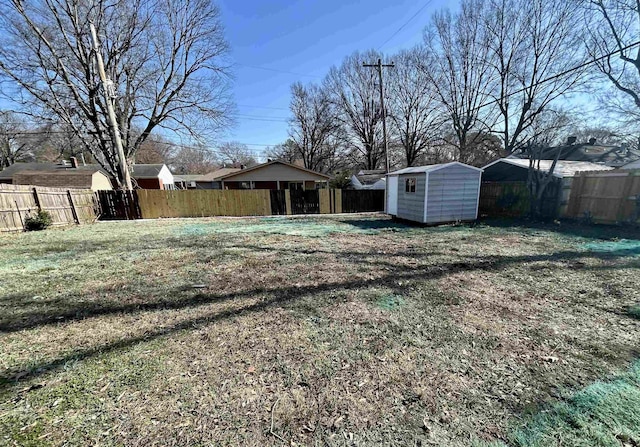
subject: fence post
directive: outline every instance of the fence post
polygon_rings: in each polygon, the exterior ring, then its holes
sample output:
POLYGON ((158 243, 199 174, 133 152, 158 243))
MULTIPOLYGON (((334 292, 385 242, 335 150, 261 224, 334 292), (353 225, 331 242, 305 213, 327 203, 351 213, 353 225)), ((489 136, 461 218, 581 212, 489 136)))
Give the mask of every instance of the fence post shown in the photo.
POLYGON ((286 215, 291 215, 292 213, 291 198, 290 191, 291 190, 287 189, 285 191, 285 201, 286 211, 286 215))
POLYGON ((627 176, 623 187, 622 196, 620 200, 617 212, 617 222, 621 222, 625 220, 624 212, 626 207, 626 204, 629 199, 633 185, 634 181, 633 171, 629 171, 627 176))
POLYGON ((577 218, 580 209, 581 201, 581 197, 585 179, 586 173, 583 172, 574 177, 571 186, 571 190, 569 196, 569 201, 566 213, 568 218, 577 218))
POLYGON ((80 224, 79 216, 78 216, 74 201, 71 193, 70 190, 67 190, 67 194, 68 198, 70 204, 73 217, 76 223, 76 224, 80 224))
POLYGON ((38 209, 38 211, 40 211, 42 210, 40 198, 38 194, 37 189, 36 187, 33 188, 34 200, 38 209))

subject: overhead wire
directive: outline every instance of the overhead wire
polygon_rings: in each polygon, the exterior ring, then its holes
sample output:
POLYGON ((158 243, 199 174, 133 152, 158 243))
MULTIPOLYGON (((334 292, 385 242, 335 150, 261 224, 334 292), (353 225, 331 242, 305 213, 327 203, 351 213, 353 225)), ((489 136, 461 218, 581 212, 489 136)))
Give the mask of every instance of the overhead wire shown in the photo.
POLYGON ((378 47, 378 51, 379 51, 390 41, 398 34, 411 22, 428 6, 432 3, 433 0, 427 0, 423 6, 415 13, 387 39, 378 47))

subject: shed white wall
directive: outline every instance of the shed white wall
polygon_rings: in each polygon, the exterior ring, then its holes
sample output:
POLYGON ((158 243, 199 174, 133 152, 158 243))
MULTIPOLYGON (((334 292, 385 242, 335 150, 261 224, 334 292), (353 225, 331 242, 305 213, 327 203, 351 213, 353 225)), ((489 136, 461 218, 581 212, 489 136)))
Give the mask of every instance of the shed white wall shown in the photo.
POLYGON ((398 176, 389 176, 387 182, 386 198, 387 214, 393 215, 397 215, 398 207, 398 176))
POLYGON ((404 174, 394 177, 398 179, 397 190, 397 217, 413 221, 424 222, 425 199, 426 185, 426 173, 417 173, 415 174, 404 174), (416 178, 416 189, 415 193, 406 193, 405 184, 407 178, 416 178))
POLYGON ((435 223, 461 221, 468 221, 477 219, 479 196, 482 172, 471 168, 459 165, 451 165, 427 174, 428 186, 425 196, 425 214, 423 222, 428 223, 435 223))

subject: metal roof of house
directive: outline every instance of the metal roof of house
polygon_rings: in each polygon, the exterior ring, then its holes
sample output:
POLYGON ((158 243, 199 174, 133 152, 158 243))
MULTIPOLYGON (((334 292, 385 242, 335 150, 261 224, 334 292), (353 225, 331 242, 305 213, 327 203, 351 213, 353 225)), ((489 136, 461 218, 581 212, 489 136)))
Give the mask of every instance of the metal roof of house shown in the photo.
POLYGON ((471 169, 478 171, 482 171, 483 169, 468 165, 458 162, 452 162, 440 164, 430 165, 414 167, 410 167, 395 171, 388 174, 389 176, 393 176, 405 174, 411 174, 426 173, 431 172, 451 166, 458 165, 471 169))
MULTIPOLYGON (((559 160, 557 163, 553 173, 553 176, 560 178, 574 176, 576 173, 586 171, 594 171, 613 170, 614 168, 603 164, 599 164, 581 161, 559 160)), ((524 169, 529 169, 529 159, 509 158, 504 158, 495 161, 483 167, 484 170, 498 163, 505 163, 524 169)), ((550 170, 554 160, 540 160, 539 165, 540 169, 546 172, 550 170)))
MULTIPOLYGON (((640 160, 640 151, 633 148, 623 146, 605 145, 585 143, 576 143, 559 146, 546 148, 542 150, 541 159, 554 160, 560 150, 559 160, 568 161, 578 161, 594 163, 614 167, 620 167, 635 161, 640 160)), ((526 154, 518 153, 514 155, 519 158, 527 159, 526 154)))

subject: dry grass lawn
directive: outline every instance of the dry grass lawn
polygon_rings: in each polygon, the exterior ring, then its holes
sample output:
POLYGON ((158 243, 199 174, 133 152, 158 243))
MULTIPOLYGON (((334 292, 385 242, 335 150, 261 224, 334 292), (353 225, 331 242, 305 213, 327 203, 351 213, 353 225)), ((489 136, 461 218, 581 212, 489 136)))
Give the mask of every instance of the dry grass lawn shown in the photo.
POLYGON ((585 387, 611 383, 630 384, 619 401, 640 396, 640 368, 633 366, 640 349, 640 232, 560 226, 530 228, 497 224, 427 228, 404 226, 379 217, 309 219, 205 219, 101 223, 95 225, 37 233, 0 235, 0 445, 190 445, 447 446, 488 445, 640 445, 639 414, 601 423, 601 431, 584 431, 600 420, 574 408, 585 387), (559 430, 554 415, 566 422, 563 404, 574 420, 559 430))

